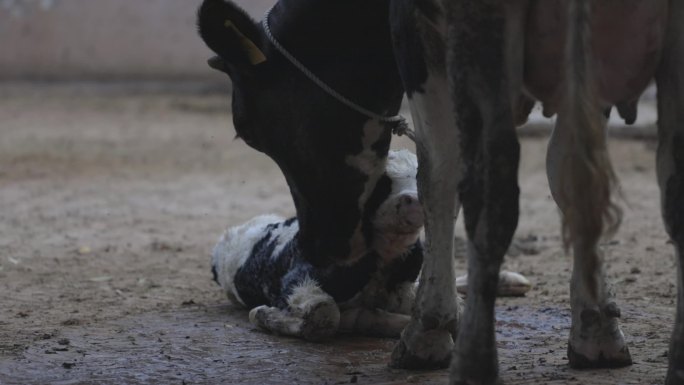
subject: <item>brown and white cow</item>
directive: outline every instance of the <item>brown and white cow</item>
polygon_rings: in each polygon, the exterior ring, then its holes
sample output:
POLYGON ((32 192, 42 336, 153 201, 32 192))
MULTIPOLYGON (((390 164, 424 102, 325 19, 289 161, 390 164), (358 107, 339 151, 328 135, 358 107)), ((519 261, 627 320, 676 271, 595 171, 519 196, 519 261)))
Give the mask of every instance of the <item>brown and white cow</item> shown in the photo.
MULTIPOLYGON (((339 93, 381 116, 396 113, 403 90, 408 95, 415 124, 419 164, 418 189, 426 220, 425 257, 412 318, 391 358, 395 367, 430 367, 451 365, 452 384, 491 384, 499 382, 494 327, 494 305, 499 267, 517 224, 519 191, 517 181, 519 150, 514 124, 524 120, 533 99, 542 101, 546 115, 558 113, 558 122, 551 139, 547 161, 551 191, 562 212, 564 241, 575 257, 571 288, 572 322, 568 352, 572 367, 615 367, 632 363, 618 323, 620 313, 605 283, 598 240, 618 227, 621 215, 611 196, 616 181, 606 153, 604 112, 614 106, 628 122, 633 120, 639 95, 654 76, 658 87, 659 130, 658 171, 664 220, 680 261, 677 316, 669 354, 668 385, 684 383, 684 171, 684 0, 280 0, 267 18, 274 36, 301 62, 339 93), (465 315, 460 320, 453 268, 453 217, 463 208, 468 238, 468 296, 465 315)), ((281 166, 292 191, 302 232, 299 243, 303 253, 315 263, 357 258, 368 246, 360 227, 364 204, 384 165, 367 161, 371 152, 387 153, 391 128, 330 97, 276 48, 260 27, 231 3, 220 0, 204 0, 199 19, 200 34, 219 57, 211 62, 230 75, 234 85, 233 106, 236 130, 247 143, 271 156, 281 166), (334 221, 342 231, 325 228, 334 221), (339 193, 340 204, 332 203, 339 193)))

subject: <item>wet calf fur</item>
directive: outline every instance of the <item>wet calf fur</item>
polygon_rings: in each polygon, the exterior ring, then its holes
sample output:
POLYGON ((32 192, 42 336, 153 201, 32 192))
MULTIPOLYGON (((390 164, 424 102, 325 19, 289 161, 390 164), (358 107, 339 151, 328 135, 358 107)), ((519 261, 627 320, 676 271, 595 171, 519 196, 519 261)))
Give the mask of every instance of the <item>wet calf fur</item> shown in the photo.
POLYGON ((338 330, 385 336, 398 336, 408 321, 408 314, 413 301, 414 287, 422 261, 422 246, 418 238, 423 224, 422 210, 417 199, 415 176, 417 166, 415 156, 406 150, 390 152, 386 171, 380 179, 370 199, 380 203, 371 215, 370 225, 373 241, 372 248, 356 261, 317 267, 302 257, 300 250, 295 247, 300 225, 295 217, 287 220, 273 215, 259 216, 242 225, 231 228, 224 234, 214 249, 212 259, 214 277, 231 299, 251 309, 250 318, 257 325, 277 333, 297 336, 312 340, 318 340, 335 334, 338 330))
MULTIPOLYGON (((403 367, 440 367, 451 363, 451 384, 491 384, 499 382, 494 327, 494 304, 499 266, 518 222, 518 194, 517 175, 519 149, 514 127, 529 113, 532 99, 542 102, 546 115, 558 114, 547 157, 548 178, 553 196, 562 213, 563 238, 574 259, 570 296, 572 313, 568 358, 573 367, 611 367, 631 364, 631 357, 618 324, 619 312, 605 279, 599 239, 617 229, 622 215, 611 198, 616 182, 605 148, 605 112, 615 106, 628 123, 635 119, 637 99, 650 78, 655 77, 658 88, 659 135, 658 174, 665 226, 673 241, 679 261, 677 318, 669 353, 668 384, 684 384, 684 227, 682 139, 684 135, 684 2, 677 0, 576 0, 564 1, 524 0, 398 0, 356 1, 291 0, 278 2, 269 19, 275 34, 296 56, 340 92, 379 114, 394 114, 404 87, 409 100, 417 137, 418 189, 425 214, 425 256, 411 320, 392 356, 392 365, 403 367), (460 319, 453 268, 453 219, 463 206, 468 242, 468 310, 460 319)), ((270 155, 282 168, 295 198, 301 233, 296 244, 313 264, 327 265, 333 260, 358 260, 372 244, 362 226, 365 207, 384 166, 368 160, 381 158, 389 143, 389 131, 335 102, 304 78, 267 43, 260 28, 229 3, 219 0, 205 0, 200 13, 200 33, 220 58, 212 61, 233 79, 235 124, 238 133, 252 146, 270 155), (330 204, 338 193, 341 205, 330 204), (336 230, 325 226, 335 219, 336 230)))

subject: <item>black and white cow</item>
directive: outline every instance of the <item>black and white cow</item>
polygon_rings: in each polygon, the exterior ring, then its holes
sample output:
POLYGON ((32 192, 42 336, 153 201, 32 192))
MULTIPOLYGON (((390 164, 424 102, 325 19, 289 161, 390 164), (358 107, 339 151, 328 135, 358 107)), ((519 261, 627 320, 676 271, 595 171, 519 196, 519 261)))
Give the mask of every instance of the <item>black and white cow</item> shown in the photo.
POLYGON ((369 199, 378 203, 370 215, 367 231, 372 241, 371 247, 360 259, 318 267, 306 260, 297 246, 296 238, 300 228, 296 218, 285 219, 272 215, 261 215, 241 225, 228 229, 215 247, 212 256, 212 269, 216 280, 232 300, 251 309, 250 321, 273 332, 316 340, 331 336, 339 330, 373 335, 397 337, 408 322, 414 295, 414 285, 422 264, 422 245, 418 237, 423 225, 423 213, 417 197, 416 178, 417 161, 415 155, 406 150, 389 152, 386 169, 369 199))
MULTIPOLYGON (((425 256, 411 320, 393 354, 392 364, 403 367, 447 366, 453 349, 451 382, 455 384, 491 384, 499 382, 494 327, 494 305, 499 267, 517 224, 519 190, 517 184, 519 149, 514 126, 527 117, 533 98, 543 102, 546 114, 558 113, 558 123, 549 145, 548 172, 552 193, 563 214, 564 240, 575 256, 571 288, 572 324, 567 358, 573 367, 610 367, 631 364, 631 358, 618 325, 619 311, 605 282, 598 239, 618 227, 621 214, 610 198, 615 181, 606 152, 603 112, 615 105, 627 122, 633 120, 639 95, 654 76, 658 87, 659 130, 658 171, 664 219, 679 258, 678 304, 675 329, 670 348, 667 384, 684 384, 684 203, 684 56, 684 2, 680 0, 281 0, 267 18, 274 36, 300 61, 341 94, 379 115, 394 115, 405 89, 414 119, 419 163, 418 188, 425 215, 425 256), (467 311, 460 320, 453 265, 453 218, 462 205, 469 242, 467 311)), ((236 129, 247 143, 271 156, 283 170, 295 199, 301 230, 296 244, 315 265, 360 258, 371 245, 361 229, 364 207, 385 165, 368 161, 387 151, 391 129, 335 100, 275 49, 261 28, 230 2, 205 0, 198 16, 201 35, 219 56, 212 65, 228 73, 234 84, 233 107, 236 129), (334 218, 342 232, 325 227, 334 218), (331 204, 339 195, 341 204, 331 204)))
MULTIPOLYGON (((296 242, 304 258, 319 266, 358 259, 368 251, 371 241, 363 229, 363 212, 371 194, 384 171, 391 138, 391 129, 384 124, 350 112, 347 106, 337 103, 266 43, 262 30, 240 9, 231 3, 219 0, 204 2, 199 11, 199 27, 202 38, 218 56, 211 60, 211 65, 224 71, 230 76, 233 84, 232 110, 236 132, 247 144, 271 157, 283 172, 293 197, 300 230, 296 242)), ((273 11, 271 30, 301 60, 311 64, 311 69, 322 77, 332 79, 329 84, 380 114, 394 115, 399 109, 403 94, 400 78, 393 59, 386 2, 355 0, 355 8, 344 2, 285 1, 273 11), (371 90, 359 90, 358 83, 375 85, 371 90), (297 18, 302 23, 287 23, 290 18, 297 18), (358 18, 359 9, 363 9, 364 18, 358 18), (283 17, 286 7, 288 16, 283 17)))
POLYGON ((419 194, 426 213, 425 259, 414 318, 403 333, 401 342, 392 359, 401 367, 432 359, 443 351, 425 347, 424 338, 442 329, 441 341, 449 341, 452 323, 458 316, 451 276, 453 213, 463 208, 469 245, 467 310, 460 322, 451 365, 452 384, 493 384, 499 382, 494 325, 494 305, 498 270, 517 224, 519 189, 517 183, 519 149, 514 125, 525 120, 535 98, 543 104, 545 115, 559 115, 546 158, 550 190, 562 213, 563 239, 575 258, 570 290, 572 317, 567 357, 572 368, 617 367, 633 363, 618 322, 620 312, 606 281, 599 239, 617 230, 622 214, 611 198, 616 181, 606 149, 605 112, 615 106, 627 123, 635 121, 637 99, 654 76, 658 87, 659 134, 658 171, 664 220, 679 258, 679 290, 677 316, 669 354, 668 384, 684 384, 684 203, 684 2, 677 0, 571 0, 567 1, 521 0, 391 0, 391 20, 398 63, 415 121, 419 164, 419 194))

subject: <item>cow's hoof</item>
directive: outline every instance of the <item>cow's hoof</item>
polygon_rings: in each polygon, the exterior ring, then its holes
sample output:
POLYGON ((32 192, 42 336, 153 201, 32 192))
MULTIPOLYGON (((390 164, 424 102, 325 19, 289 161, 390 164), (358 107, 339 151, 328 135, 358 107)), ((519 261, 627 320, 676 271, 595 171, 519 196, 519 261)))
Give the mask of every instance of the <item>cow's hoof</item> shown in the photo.
POLYGON ((684 385, 684 332, 683 324, 677 319, 677 324, 679 327, 675 326, 675 334, 672 339, 668 355, 669 357, 669 368, 665 383, 667 385, 684 385))
POLYGON ((467 379, 463 379, 451 377, 449 383, 451 385, 501 385, 504 383, 497 377, 492 379, 480 380, 467 379))
POLYGON ((610 368, 618 368, 632 365, 632 359, 627 345, 624 345, 620 351, 612 351, 608 350, 604 351, 599 347, 596 347, 594 351, 589 356, 581 353, 575 350, 571 343, 568 346, 568 356, 569 364, 572 368, 579 369, 610 368))
POLYGON ((624 340, 624 336, 618 325, 618 320, 620 312, 616 304, 610 303, 600 311, 590 308, 582 310, 579 317, 579 325, 572 325, 568 347, 568 358, 570 367, 578 369, 601 368, 616 368, 631 365, 632 361, 629 350, 624 340))
POLYGON ((453 349, 454 342, 451 331, 443 329, 434 329, 425 331, 422 326, 413 319, 402 333, 400 340, 394 349, 391 358, 390 366, 394 368, 399 368, 416 370, 421 369, 439 369, 448 367, 451 359, 451 353, 453 349))
POLYGON ((322 301, 316 304, 307 311, 303 318, 303 322, 301 332, 301 336, 305 339, 311 341, 320 341, 328 339, 335 335, 338 330, 340 322, 340 312, 338 307, 331 297, 330 301, 322 301))
POLYGON ((667 377, 666 378, 665 385, 684 385, 684 369, 679 369, 671 367, 668 371, 667 377))
POLYGON ((449 383, 451 385, 502 385, 503 383, 498 376, 491 376, 491 372, 486 374, 488 375, 483 378, 485 379, 468 378, 460 375, 452 370, 449 383))
POLYGON ((499 375, 496 344, 494 336, 494 328, 480 321, 473 322, 468 320, 461 330, 451 363, 450 372, 450 384, 487 385, 497 385, 501 384, 499 375), (491 336, 487 335, 491 332, 491 336))
POLYGON ((455 356, 451 366, 449 385, 502 385, 503 383, 498 375, 498 366, 495 360, 491 365, 483 365, 482 363, 468 357, 467 359, 460 361, 460 357, 455 356))

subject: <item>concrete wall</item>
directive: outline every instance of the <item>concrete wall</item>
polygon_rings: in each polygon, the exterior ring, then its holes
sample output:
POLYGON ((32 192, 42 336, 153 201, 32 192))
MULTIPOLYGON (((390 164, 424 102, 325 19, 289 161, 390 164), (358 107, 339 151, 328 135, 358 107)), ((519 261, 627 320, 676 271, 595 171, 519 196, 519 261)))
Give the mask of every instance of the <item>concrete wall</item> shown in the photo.
MULTIPOLYGON (((55 80, 177 79, 189 80, 215 77, 206 65, 206 60, 211 54, 196 33, 195 20, 196 9, 202 0, 0 0, 0 80, 22 79, 55 80)), ((258 19, 275 0, 236 0, 244 8, 258 19)))

